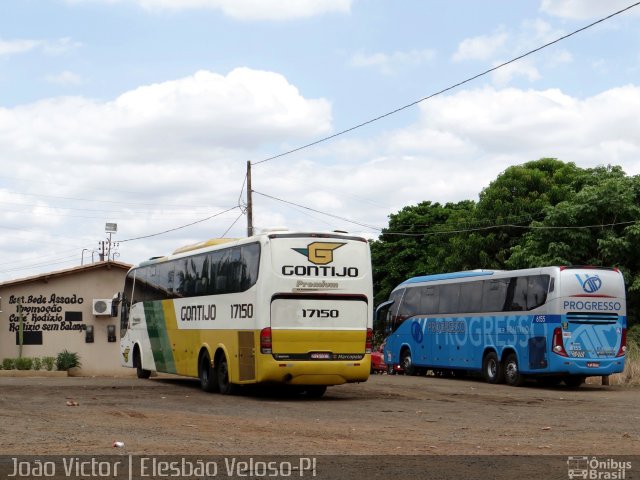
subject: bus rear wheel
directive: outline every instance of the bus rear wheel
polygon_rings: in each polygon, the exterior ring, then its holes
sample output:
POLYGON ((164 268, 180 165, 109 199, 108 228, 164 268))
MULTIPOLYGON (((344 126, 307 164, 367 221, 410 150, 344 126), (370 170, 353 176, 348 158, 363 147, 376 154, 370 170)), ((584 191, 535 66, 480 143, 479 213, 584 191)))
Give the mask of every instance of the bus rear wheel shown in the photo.
POLYGON ((224 395, 233 395, 237 393, 238 389, 237 385, 231 383, 229 378, 229 374, 228 363, 225 355, 222 354, 216 366, 216 373, 218 388, 219 392, 224 395))
POLYGON ((505 381, 508 385, 518 387, 523 385, 525 380, 522 374, 520 373, 517 359, 516 354, 512 353, 507 356, 504 365, 504 377, 505 381))
POLYGON ((504 379, 504 372, 501 365, 498 357, 495 352, 488 352, 485 356, 483 362, 483 375, 486 381, 491 384, 495 384, 502 383, 504 379))
POLYGON ((305 387, 305 394, 307 397, 317 399, 322 397, 326 391, 327 387, 323 385, 314 385, 310 386, 305 387))
POLYGON ((217 390, 218 384, 216 376, 212 370, 211 365, 209 354, 206 351, 201 357, 198 367, 198 371, 201 387, 203 391, 209 392, 213 392, 217 390))
POLYGON ((148 379, 151 373, 150 370, 146 370, 142 368, 142 364, 141 360, 140 351, 136 347, 134 355, 134 364, 136 368, 136 372, 137 378, 142 379, 148 379))
POLYGON ((576 375, 572 375, 570 376, 564 377, 563 381, 567 387, 573 388, 577 388, 581 386, 585 381, 586 378, 584 376, 576 375))

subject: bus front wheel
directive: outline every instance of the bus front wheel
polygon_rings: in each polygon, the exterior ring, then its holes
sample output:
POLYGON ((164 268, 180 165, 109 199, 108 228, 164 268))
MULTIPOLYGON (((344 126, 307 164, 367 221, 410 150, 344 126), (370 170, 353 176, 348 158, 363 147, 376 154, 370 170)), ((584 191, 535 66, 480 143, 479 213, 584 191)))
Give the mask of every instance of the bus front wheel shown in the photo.
POLYGON ((238 388, 237 385, 231 383, 229 378, 229 374, 228 363, 226 357, 223 353, 217 363, 216 370, 217 381, 219 392, 224 395, 232 395, 236 393, 238 388))
POLYGON ((405 375, 415 375, 415 369, 412 362, 411 352, 409 350, 405 350, 402 354, 401 361, 401 366, 404 371, 405 375))
POLYGON ((518 387, 524 385, 524 376, 520 373, 517 359, 516 354, 512 353, 507 356, 504 365, 504 375, 505 381, 508 385, 518 387))
POLYGON ((498 357, 495 352, 490 352, 485 355, 483 362, 483 371, 484 377, 487 382, 491 384, 496 384, 501 383, 504 379, 504 373, 498 357))
POLYGON ((142 364, 141 359, 140 352, 137 347, 134 354, 134 365, 136 369, 137 378, 142 379, 148 379, 151 373, 150 370, 146 370, 142 368, 142 364))

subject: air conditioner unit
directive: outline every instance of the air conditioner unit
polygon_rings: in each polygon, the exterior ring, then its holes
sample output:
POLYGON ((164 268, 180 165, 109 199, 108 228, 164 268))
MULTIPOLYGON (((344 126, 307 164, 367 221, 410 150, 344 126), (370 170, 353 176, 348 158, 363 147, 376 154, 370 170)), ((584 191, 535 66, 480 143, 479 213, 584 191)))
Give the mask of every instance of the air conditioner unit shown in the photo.
POLYGON ((93 315, 98 316, 111 316, 111 309, 112 299, 92 299, 92 309, 93 315))

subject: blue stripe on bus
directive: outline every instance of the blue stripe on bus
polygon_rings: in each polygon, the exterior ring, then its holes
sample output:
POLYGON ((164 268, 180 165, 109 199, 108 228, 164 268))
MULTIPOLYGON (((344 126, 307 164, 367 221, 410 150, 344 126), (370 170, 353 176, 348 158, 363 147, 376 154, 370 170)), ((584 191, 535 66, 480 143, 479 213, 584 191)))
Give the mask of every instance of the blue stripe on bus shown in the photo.
POLYGON ((471 277, 490 276, 497 272, 491 271, 466 271, 464 272, 459 272, 440 274, 429 275, 411 278, 401 283, 399 286, 414 283, 429 282, 433 281, 446 280, 471 277))

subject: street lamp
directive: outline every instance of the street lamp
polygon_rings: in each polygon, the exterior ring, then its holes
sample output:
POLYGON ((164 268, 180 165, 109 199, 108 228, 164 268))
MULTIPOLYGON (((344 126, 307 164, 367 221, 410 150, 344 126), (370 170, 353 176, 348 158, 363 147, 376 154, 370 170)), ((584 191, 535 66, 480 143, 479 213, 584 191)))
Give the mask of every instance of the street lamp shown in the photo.
POLYGON ((111 253, 112 238, 112 234, 117 233, 117 223, 111 223, 107 222, 105 225, 105 232, 109 234, 108 246, 107 257, 107 261, 109 261, 111 253))

